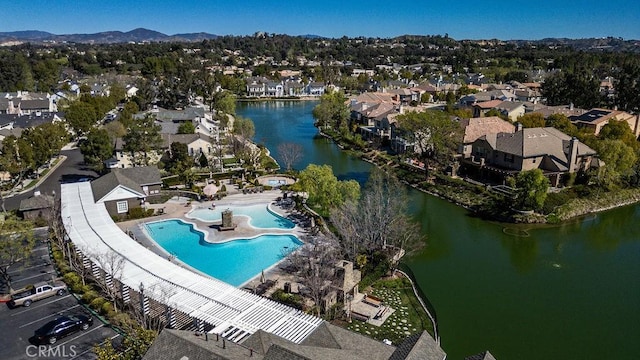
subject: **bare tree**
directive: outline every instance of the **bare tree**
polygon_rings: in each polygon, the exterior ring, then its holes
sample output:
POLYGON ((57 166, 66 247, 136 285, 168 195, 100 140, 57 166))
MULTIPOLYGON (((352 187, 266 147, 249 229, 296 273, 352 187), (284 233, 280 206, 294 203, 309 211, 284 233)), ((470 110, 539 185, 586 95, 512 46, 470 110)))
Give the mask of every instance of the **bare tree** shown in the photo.
POLYGON ((305 261, 303 266, 299 273, 301 284, 309 290, 309 295, 316 305, 316 311, 318 316, 320 316, 321 310, 321 303, 323 298, 331 288, 331 284, 335 277, 335 264, 339 257, 336 244, 332 237, 328 237, 318 241, 306 244, 302 251, 305 261))
POLYGON ((302 159, 303 155, 303 149, 301 145, 294 143, 281 143, 277 148, 279 154, 283 161, 287 171, 291 170, 292 166, 302 159))
POLYGON ((86 281, 91 275, 91 266, 85 266, 85 260, 87 257, 87 252, 86 248, 75 245, 73 246, 69 246, 70 251, 69 258, 69 262, 70 266, 73 270, 80 278, 83 285, 86 285, 86 281))
POLYGON ((395 177, 376 168, 372 173, 361 197, 357 204, 348 203, 334 211, 331 216, 331 220, 340 235, 342 247, 353 261, 356 255, 364 252, 369 255, 388 246, 407 246, 409 241, 414 242, 420 238, 418 226, 410 226, 412 222, 407 213, 408 207, 408 199, 403 186, 395 177))
POLYGON ((156 283, 144 289, 144 296, 154 299, 149 301, 149 313, 144 313, 145 309, 143 308, 142 299, 138 298, 137 302, 134 301, 130 303, 127 309, 132 318, 144 326, 146 330, 151 330, 157 333, 167 325, 167 320, 165 314, 166 306, 176 309, 176 304, 169 299, 175 294, 170 287, 160 283, 156 283))
POLYGON ((48 230, 49 239, 58 245, 61 250, 63 247, 66 232, 64 226, 63 220, 61 217, 61 203, 59 199, 54 196, 50 198, 49 207, 49 211, 46 215, 46 220, 49 225, 48 230))
POLYGON ((96 282, 106 296, 112 303, 114 307, 114 310, 118 311, 117 302, 118 295, 120 291, 119 287, 115 284, 114 280, 120 281, 121 280, 125 264, 125 259, 118 253, 111 251, 106 251, 108 252, 93 254, 93 257, 98 266, 102 269, 102 276, 95 279, 96 282))
POLYGON ((35 244, 32 224, 21 220, 10 214, 0 225, 0 285, 4 285, 10 292, 12 289, 12 278, 9 270, 15 265, 22 263, 28 258, 35 244))
POLYGON ((355 261, 356 257, 362 248, 361 239, 358 233, 361 227, 358 224, 360 220, 359 208, 357 203, 350 201, 335 209, 332 213, 330 218, 332 223, 339 233, 341 248, 350 260, 355 261))
POLYGON ((0 227, 0 285, 4 285, 9 291, 13 290, 11 286, 12 277, 9 270, 16 265, 22 263, 29 258, 35 244, 35 239, 33 235, 33 225, 29 222, 25 221, 21 221, 13 216, 10 216, 3 221, 0 227))

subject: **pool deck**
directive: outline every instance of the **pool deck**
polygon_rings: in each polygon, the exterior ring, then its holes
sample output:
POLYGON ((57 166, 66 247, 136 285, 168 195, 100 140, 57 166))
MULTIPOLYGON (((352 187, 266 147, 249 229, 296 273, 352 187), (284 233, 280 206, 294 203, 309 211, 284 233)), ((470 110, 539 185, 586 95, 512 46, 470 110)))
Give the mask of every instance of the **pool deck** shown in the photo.
MULTIPOLYGON (((163 204, 149 205, 149 208, 163 209, 164 214, 146 218, 115 223, 125 232, 130 232, 137 241, 148 249, 161 256, 171 258, 171 254, 168 253, 149 238, 142 225, 146 223, 165 220, 177 219, 194 224, 196 228, 204 233, 206 241, 213 243, 220 243, 240 239, 245 239, 267 234, 288 234, 295 235, 299 240, 304 242, 312 230, 309 226, 309 222, 304 215, 296 211, 292 207, 278 204, 275 199, 284 196, 280 190, 268 190, 261 193, 243 194, 239 193, 227 196, 220 200, 196 202, 185 198, 174 198, 163 204), (217 228, 221 221, 207 222, 185 216, 191 211, 198 208, 210 208, 214 202, 216 209, 223 209, 227 206, 244 206, 260 204, 269 205, 270 210, 294 222, 296 226, 292 229, 268 229, 254 228, 248 224, 249 218, 245 216, 234 216, 233 221, 237 226, 235 230, 219 231, 217 228)), ((282 279, 283 274, 275 263, 271 268, 265 270, 265 279, 277 281, 282 279)), ((254 288, 256 283, 260 283, 260 276, 256 276, 244 285, 244 287, 254 288)), ((192 271, 209 276, 175 259, 174 262, 192 271)))

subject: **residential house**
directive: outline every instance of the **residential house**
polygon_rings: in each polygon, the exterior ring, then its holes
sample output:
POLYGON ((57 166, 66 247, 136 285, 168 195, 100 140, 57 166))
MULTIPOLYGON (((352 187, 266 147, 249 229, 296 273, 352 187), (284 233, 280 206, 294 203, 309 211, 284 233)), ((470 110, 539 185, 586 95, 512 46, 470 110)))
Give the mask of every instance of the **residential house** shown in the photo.
POLYGON ((188 150, 188 154, 196 159, 200 157, 201 153, 211 157, 213 152, 212 144, 214 143, 214 139, 207 135, 199 133, 193 134, 161 134, 163 142, 163 149, 169 150, 172 143, 176 142, 186 144, 188 150))
POLYGON ((472 144, 481 137, 489 134, 506 133, 514 133, 517 127, 512 123, 504 120, 496 116, 491 116, 489 117, 472 118, 460 119, 460 125, 463 130, 463 140, 458 149, 458 153, 462 155, 465 159, 471 157, 472 151, 472 144))
POLYGON ((371 77, 375 75, 375 70, 367 69, 353 69, 351 75, 353 77, 357 77, 361 75, 364 75, 368 77, 371 77))
POLYGON ((523 89, 521 89, 515 90, 516 99, 519 101, 524 102, 529 102, 536 103, 540 102, 540 101, 542 97, 541 92, 538 90, 531 89, 527 88, 523 89))
POLYGON ((429 101, 432 101, 438 91, 436 87, 430 83, 428 81, 417 86, 416 87, 421 90, 421 91, 429 94, 430 96, 429 101))
POLYGON ((519 117, 525 114, 525 108, 524 104, 520 102, 507 101, 503 101, 498 105, 494 107, 500 112, 500 113, 508 118, 512 121, 516 122, 519 117))
POLYGON ((473 109, 473 117, 482 117, 488 112, 503 103, 503 100, 497 99, 493 100, 480 102, 475 103, 472 107, 473 109))
POLYGON ((28 100, 21 100, 19 105, 20 107, 20 115, 28 115, 33 114, 38 115, 42 113, 47 113, 54 112, 56 108, 51 99, 32 99, 28 100))
POLYGON ((388 91, 389 93, 394 95, 394 97, 400 104, 404 105, 408 105, 412 102, 420 102, 420 91, 413 91, 407 88, 402 88, 400 89, 393 89, 388 91))
POLYGON ((307 85, 306 92, 306 94, 310 96, 319 96, 323 95, 326 91, 326 87, 324 83, 320 82, 312 82, 307 85))
POLYGON ((19 103, 18 101, 17 106, 12 99, 4 98, 0 98, 0 114, 18 114, 19 110, 19 103))
POLYGON ((38 115, 35 114, 19 116, 14 118, 13 123, 13 128, 27 129, 36 127, 46 123, 54 123, 61 122, 63 115, 60 113, 42 113, 38 115))
POLYGON ((182 110, 169 110, 157 107, 148 112, 142 112, 135 115, 133 119, 139 119, 143 118, 147 115, 150 114, 154 116, 157 124, 161 126, 161 133, 176 134, 181 123, 190 122, 196 126, 202 122, 211 118, 210 114, 205 112, 204 108, 200 107, 188 107, 182 110))
POLYGON ((96 96, 107 97, 110 95, 110 86, 106 83, 95 83, 91 85, 90 86, 90 93, 92 96, 96 96))
POLYGON ((148 166, 144 167, 137 167, 122 169, 112 169, 109 173, 91 181, 91 186, 95 203, 104 203, 108 213, 112 216, 124 216, 130 213, 131 209, 138 208, 144 205, 147 200, 159 197, 162 184, 162 182, 158 168, 154 166, 148 166))
POLYGON ((284 85, 284 96, 294 97, 295 96, 302 96, 304 95, 305 85, 303 84, 301 79, 297 78, 291 78, 293 79, 289 79, 285 80, 284 85))
POLYGON ((472 106, 477 103, 491 101, 495 100, 510 101, 514 101, 517 97, 514 93, 504 90, 493 90, 491 91, 486 91, 469 94, 460 98, 459 103, 462 106, 472 106))
POLYGON ((484 352, 470 356, 465 358, 465 360, 496 360, 494 356, 488 351, 484 351, 484 352))
POLYGON ((394 95, 389 93, 383 92, 366 92, 361 94, 356 97, 351 99, 351 103, 352 105, 360 103, 370 103, 368 104, 386 103, 399 104, 398 100, 394 96, 394 95))
POLYGON ((560 186, 564 175, 600 166, 595 151, 575 138, 571 137, 552 127, 522 129, 520 125, 516 132, 505 132, 484 135, 472 143, 472 159, 466 163, 479 169, 482 177, 503 179, 518 172, 535 169, 541 169, 549 179, 552 186, 560 186))
MULTIPOLYGON (((189 134, 173 134, 161 133, 162 141, 159 149, 146 154, 149 164, 157 164, 163 157, 168 155, 170 151, 172 143, 177 142, 182 143, 187 145, 189 155, 194 158, 194 165, 202 153, 209 158, 214 157, 213 144, 215 143, 214 139, 207 135, 201 133, 189 134)), ((105 161, 105 166, 110 169, 119 168, 131 168, 135 166, 135 159, 141 158, 144 154, 132 154, 124 150, 125 144, 122 138, 117 138, 114 147, 115 156, 105 161)))
POLYGON ((26 91, 16 91, 18 92, 4 93, 0 98, 0 114, 36 115, 38 116, 43 113, 57 112, 57 107, 55 101, 54 102, 55 97, 47 93, 34 93, 26 91))
POLYGON ((136 86, 132 85, 127 85, 126 88, 126 97, 129 98, 135 97, 139 89, 136 86))
POLYGON ((357 359, 380 360, 446 360, 446 354, 435 340, 425 331, 410 336, 396 346, 387 344, 323 321, 312 333, 299 343, 294 343, 276 335, 260 330, 238 343, 214 334, 202 334, 183 330, 163 329, 145 354, 142 360, 174 360, 179 359, 202 360, 208 359, 225 360, 318 360, 333 359, 338 360, 357 359))
POLYGON ((42 218, 46 219, 50 213, 53 207, 54 201, 54 196, 41 194, 37 189, 32 196, 28 198, 21 200, 19 207, 19 212, 24 220, 33 220, 37 218, 42 218))
POLYGON ((15 128, 11 127, 13 128, 0 128, 0 142, 1 142, 6 138, 10 136, 14 136, 19 139, 24 129, 20 128, 15 128))
POLYGON ((263 78, 248 78, 246 88, 247 96, 252 97, 262 97, 266 96, 266 84, 267 80, 263 78))
POLYGON ((388 115, 396 113, 398 111, 395 105, 388 103, 384 103, 374 104, 370 106, 366 103, 360 103, 361 109, 356 115, 359 123, 361 123, 360 130, 363 136, 367 139, 373 139, 374 137, 385 138, 389 139, 390 133, 390 129, 385 129, 383 122, 387 117, 388 115))
POLYGON ((596 135, 600 134, 601 129, 613 119, 620 121, 626 121, 636 138, 640 135, 640 129, 639 114, 632 114, 622 111, 598 108, 594 108, 580 115, 572 116, 568 118, 579 128, 586 128, 591 130, 596 135))
POLYGON ((273 81, 269 81, 266 83, 266 87, 265 96, 270 97, 282 97, 284 94, 284 87, 282 83, 280 82, 273 81))
POLYGON ((538 103, 524 103, 525 109, 525 113, 538 113, 542 114, 545 119, 554 114, 563 114, 569 118, 573 116, 578 116, 583 114, 587 112, 587 110, 576 108, 571 104, 568 105, 550 106, 538 103))
POLYGON ((610 98, 616 97, 615 96, 615 90, 614 85, 615 79, 609 76, 606 76, 600 83, 599 89, 600 93, 603 97, 610 98))

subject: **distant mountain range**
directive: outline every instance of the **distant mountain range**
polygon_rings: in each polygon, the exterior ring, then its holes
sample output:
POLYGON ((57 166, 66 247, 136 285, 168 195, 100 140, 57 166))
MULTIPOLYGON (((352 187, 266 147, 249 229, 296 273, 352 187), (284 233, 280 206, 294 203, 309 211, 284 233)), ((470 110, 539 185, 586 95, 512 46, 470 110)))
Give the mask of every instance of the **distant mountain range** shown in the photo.
POLYGON ((0 32, 0 43, 13 42, 34 42, 39 43, 50 42, 87 43, 95 43, 99 44, 118 43, 137 42, 190 42, 201 41, 207 39, 214 39, 218 36, 204 32, 167 35, 160 32, 142 28, 138 28, 127 32, 115 31, 111 31, 88 34, 70 34, 58 35, 42 31, 33 30, 9 32, 0 32))
MULTIPOLYGON (((42 31, 33 30, 9 32, 0 32, 0 44, 27 42, 38 43, 52 42, 61 43, 87 43, 102 44, 136 42, 197 42, 208 39, 214 39, 219 36, 205 32, 168 35, 163 33, 143 28, 138 28, 127 32, 111 31, 88 34, 70 34, 58 35, 42 31)), ((587 38, 579 39, 557 38, 548 38, 536 40, 506 40, 498 42, 511 43, 518 45, 569 46, 579 50, 590 50, 600 51, 604 50, 615 51, 627 51, 640 52, 640 40, 626 40, 614 37, 606 37, 604 38, 587 38)), ((319 39, 324 37, 311 34, 300 35, 300 37, 311 39, 319 39)), ((473 42, 482 42, 478 40, 473 42)))

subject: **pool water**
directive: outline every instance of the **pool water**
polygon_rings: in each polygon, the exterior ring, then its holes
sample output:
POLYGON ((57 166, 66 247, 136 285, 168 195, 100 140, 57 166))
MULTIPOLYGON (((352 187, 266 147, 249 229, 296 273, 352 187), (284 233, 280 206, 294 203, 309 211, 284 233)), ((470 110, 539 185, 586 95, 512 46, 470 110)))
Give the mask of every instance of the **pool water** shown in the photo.
POLYGON ((192 267, 213 277, 235 286, 240 286, 284 258, 284 255, 298 248, 302 244, 294 235, 262 235, 252 239, 241 239, 218 244, 207 243, 204 239, 204 234, 189 224, 179 220, 167 220, 145 224, 147 231, 154 241, 166 251, 192 267))
POLYGON ((267 184, 273 187, 277 187, 279 186, 286 185, 286 181, 285 180, 269 179, 268 181, 267 179, 267 184))
POLYGON ((228 209, 232 211, 234 216, 241 215, 250 217, 249 224, 256 228, 264 228, 291 229, 295 227, 295 224, 289 220, 271 212, 266 205, 251 205, 249 206, 240 206, 236 207, 224 206, 218 206, 214 209, 204 208, 200 208, 193 210, 187 214, 187 217, 208 222, 221 221, 222 217, 221 213, 228 209))

